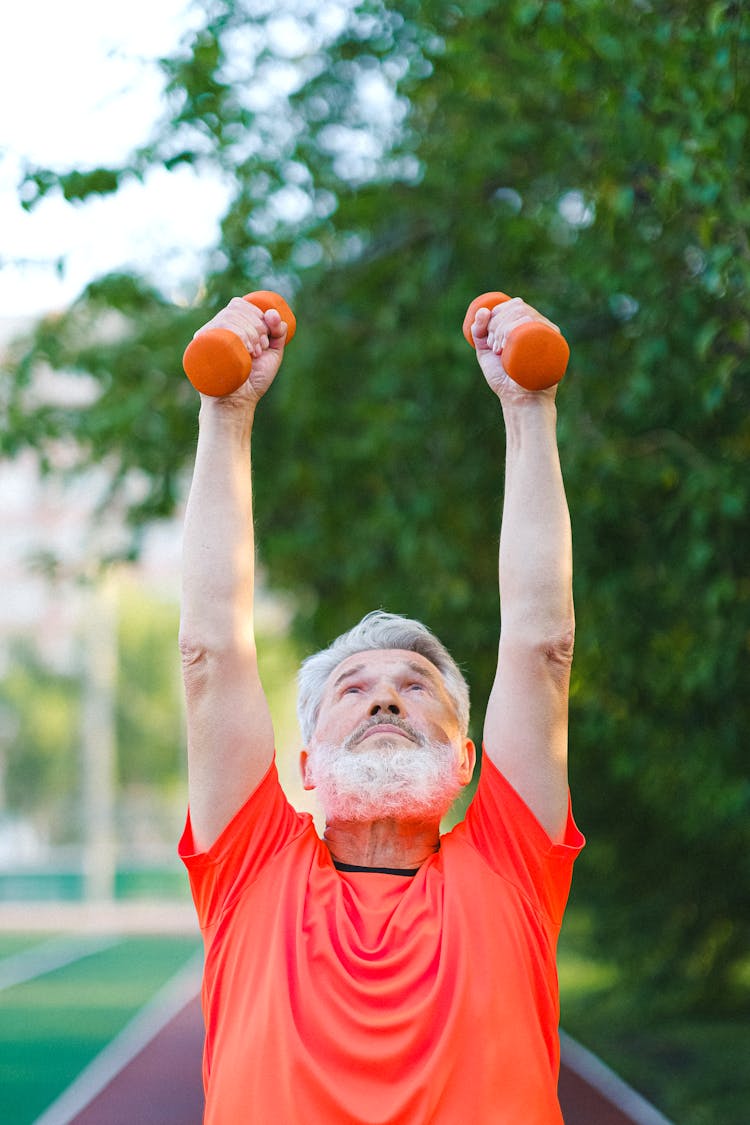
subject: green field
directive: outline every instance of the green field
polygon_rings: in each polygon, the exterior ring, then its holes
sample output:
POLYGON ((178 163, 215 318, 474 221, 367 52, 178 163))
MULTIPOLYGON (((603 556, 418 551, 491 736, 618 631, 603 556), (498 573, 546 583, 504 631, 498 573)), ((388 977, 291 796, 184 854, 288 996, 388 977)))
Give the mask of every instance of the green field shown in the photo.
MULTIPOLYGON (((59 969, 0 992, 0 1120, 5 1125, 30 1125, 167 980, 194 956, 200 944, 194 937, 128 937, 59 969)), ((7 958, 29 948, 39 947, 54 935, 1 935, 0 958, 7 958)))

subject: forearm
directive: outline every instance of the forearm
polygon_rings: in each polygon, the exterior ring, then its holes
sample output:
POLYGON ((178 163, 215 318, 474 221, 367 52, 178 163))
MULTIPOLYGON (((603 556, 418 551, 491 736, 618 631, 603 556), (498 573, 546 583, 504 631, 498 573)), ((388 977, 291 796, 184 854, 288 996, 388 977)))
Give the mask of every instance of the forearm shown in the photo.
POLYGON ((250 444, 254 412, 252 408, 205 399, 200 410, 199 434, 193 479, 186 509, 183 544, 183 583, 180 637, 183 650, 218 652, 253 647, 254 545, 250 444))
POLYGON ((574 623, 572 587, 572 553, 570 521, 556 441, 556 409, 553 397, 544 395, 518 396, 504 404, 506 435, 506 466, 505 493, 500 544, 499 571, 502 629, 506 639, 516 637, 544 645, 572 646, 574 623))

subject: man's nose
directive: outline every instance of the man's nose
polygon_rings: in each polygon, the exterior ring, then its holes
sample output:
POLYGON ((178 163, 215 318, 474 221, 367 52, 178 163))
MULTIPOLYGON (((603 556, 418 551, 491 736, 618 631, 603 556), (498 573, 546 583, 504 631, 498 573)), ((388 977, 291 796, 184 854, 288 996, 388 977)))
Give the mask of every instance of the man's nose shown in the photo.
POLYGON ((370 716, 374 717, 379 714, 389 713, 397 716, 401 714, 401 708, 396 697, 392 695, 388 700, 381 696, 380 700, 373 703, 370 709, 370 716))

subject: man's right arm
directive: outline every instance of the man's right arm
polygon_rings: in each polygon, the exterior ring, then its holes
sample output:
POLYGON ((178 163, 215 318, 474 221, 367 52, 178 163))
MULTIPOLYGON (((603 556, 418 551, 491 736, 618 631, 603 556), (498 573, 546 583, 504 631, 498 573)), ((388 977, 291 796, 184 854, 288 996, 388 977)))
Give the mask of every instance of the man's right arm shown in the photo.
POLYGON ((253 622, 254 546, 250 449, 256 406, 275 376, 282 358, 286 329, 275 310, 263 315, 246 302, 235 299, 209 326, 236 329, 254 356, 251 377, 236 393, 222 398, 202 397, 194 474, 187 505, 183 544, 183 582, 180 640, 186 698, 191 825, 196 849, 207 850, 265 775, 273 758, 274 738, 271 717, 259 675, 253 622))

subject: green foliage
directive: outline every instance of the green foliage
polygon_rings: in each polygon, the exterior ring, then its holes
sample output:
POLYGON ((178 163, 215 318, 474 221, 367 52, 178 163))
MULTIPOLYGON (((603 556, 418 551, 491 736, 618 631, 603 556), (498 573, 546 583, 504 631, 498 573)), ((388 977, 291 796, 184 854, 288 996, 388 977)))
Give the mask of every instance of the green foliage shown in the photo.
POLYGON ((116 740, 118 748, 118 774, 121 785, 168 787, 184 774, 181 693, 178 664, 175 658, 178 623, 176 605, 144 594, 136 585, 122 584, 119 596, 118 661, 118 684, 116 708, 116 740))
POLYGON ((731 1010, 718 1017, 705 1013, 645 1013, 637 997, 632 995, 617 963, 600 957, 592 946, 590 918, 574 906, 567 914, 558 950, 562 1028, 594 1052, 672 1121, 685 1125, 745 1125, 750 1091, 750 1075, 743 1063, 750 1049, 750 1018, 731 1010))
MULTIPOLYGON (((574 523, 579 627, 570 737, 576 810, 590 841, 575 893, 596 907, 600 941, 660 1003, 722 1002, 732 965, 750 937, 747 854, 750 793, 742 751, 748 724, 748 360, 750 32, 742 3, 616 2, 370 0, 358 6, 339 35, 328 32, 315 4, 294 8, 308 47, 293 51, 272 36, 274 6, 213 3, 204 25, 164 67, 169 111, 153 139, 102 186, 157 165, 220 169, 236 187, 195 308, 175 309, 144 279, 113 278, 90 288, 67 316, 40 327, 5 391, 9 451, 31 443, 45 451, 64 433, 76 437, 84 463, 108 461, 117 483, 142 470, 151 492, 132 514, 136 522, 171 510, 195 434, 195 398, 179 372, 179 355, 194 328, 231 294, 263 286, 294 292, 299 328, 280 379, 261 409, 255 442, 260 543, 272 580, 300 596, 299 632, 308 645, 326 640, 374 604, 421 616, 439 632, 470 671, 479 709, 492 679, 497 633, 496 551, 503 445, 499 413, 459 332, 465 306, 476 293, 498 287, 523 294, 564 327, 574 355, 559 397, 561 446, 574 523), (32 405, 30 378, 41 361, 95 375, 100 395, 87 410, 32 405), (369 103, 360 95, 374 81, 392 100, 369 103), (117 339, 107 340, 103 325, 111 308, 119 314, 117 339), (273 101, 274 77, 281 75, 288 93, 273 101)), ((31 169, 26 198, 55 188, 81 199, 96 181, 31 169)))
POLYGON ((7 730, 3 739, 4 774, 4 799, 9 809, 34 817, 43 809, 52 823, 54 832, 65 834, 73 805, 77 778, 76 758, 78 710, 80 701, 79 685, 74 677, 53 670, 24 642, 13 647, 9 669, 0 681, 0 705, 7 730))
MULTIPOLYGON (((48 827, 54 842, 77 840, 80 834, 81 742, 83 675, 79 668, 62 671, 50 665, 27 643, 15 644, 6 674, 0 681, 0 705, 10 736, 5 746, 5 797, 9 810, 32 816, 48 827)), ((115 716, 117 755, 117 783, 120 788, 153 786, 166 792, 184 775, 181 691, 176 660, 177 610, 174 604, 149 596, 136 586, 123 582, 118 585, 118 642, 115 716)))
POLYGON ((60 448, 66 467, 71 465, 71 439, 77 454, 72 463, 78 467, 108 461, 112 467, 112 488, 105 505, 134 474, 146 473, 149 485, 145 499, 131 506, 130 516, 135 524, 172 513, 179 491, 180 464, 189 456, 190 436, 184 422, 191 405, 191 388, 173 379, 177 358, 173 337, 176 325, 188 339, 197 326, 195 314, 179 313, 151 286, 133 277, 114 275, 92 283, 67 313, 46 318, 37 326, 31 350, 10 359, 15 363, 15 381, 4 388, 4 412, 8 423, 0 439, 0 449, 11 456, 26 445, 37 449, 43 469, 53 471, 60 463, 60 448), (38 395, 33 374, 46 366, 95 379, 94 402, 87 406, 74 399, 69 404, 58 396, 49 400, 38 395))

